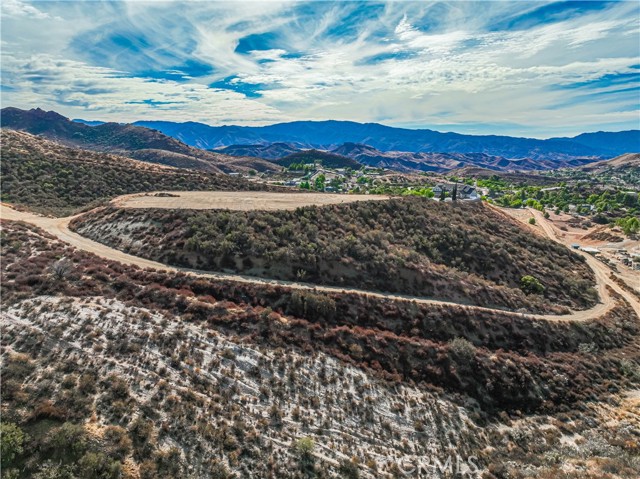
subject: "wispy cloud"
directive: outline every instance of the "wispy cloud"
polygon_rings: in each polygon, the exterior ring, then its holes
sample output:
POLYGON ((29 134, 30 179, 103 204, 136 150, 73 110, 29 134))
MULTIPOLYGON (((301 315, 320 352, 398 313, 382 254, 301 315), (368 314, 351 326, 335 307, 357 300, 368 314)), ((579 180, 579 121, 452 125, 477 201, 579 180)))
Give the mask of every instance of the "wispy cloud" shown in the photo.
POLYGON ((29 2, 3 1, 2 61, 2 105, 50 107, 70 116, 126 121, 144 118, 203 121, 209 123, 261 124, 298 119, 345 119, 470 132, 487 132, 549 136, 587 130, 638 128, 640 34, 637 21, 640 10, 638 2, 579 3, 467 2, 437 3, 278 2, 192 3, 164 2, 29 2))
POLYGON ((46 13, 41 11, 33 5, 25 3, 19 0, 3 0, 1 7, 2 15, 6 17, 26 17, 38 19, 45 19, 52 18, 46 13))

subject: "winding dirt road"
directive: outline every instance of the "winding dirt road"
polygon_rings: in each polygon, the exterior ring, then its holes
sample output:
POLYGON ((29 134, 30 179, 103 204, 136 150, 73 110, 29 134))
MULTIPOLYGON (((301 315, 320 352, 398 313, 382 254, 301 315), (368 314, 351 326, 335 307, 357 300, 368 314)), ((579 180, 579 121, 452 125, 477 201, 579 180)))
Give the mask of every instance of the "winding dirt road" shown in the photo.
MULTIPOLYGON (((596 258, 592 255, 580 250, 574 250, 585 258, 587 263, 595 273, 597 289, 603 303, 612 303, 613 301, 608 292, 606 287, 607 285, 626 299, 640 318, 640 302, 634 295, 623 289, 610 278, 611 271, 608 266, 596 258)), ((570 246, 559 231, 558 232, 551 222, 544 217, 543 213, 532 208, 528 208, 533 216, 549 238, 569 248, 570 246)))
MULTIPOLYGON (((509 311, 412 296, 368 291, 350 288, 343 288, 277 280, 272 280, 236 274, 216 273, 174 267, 128 254, 84 237, 70 230, 68 225, 72 219, 80 215, 63 218, 49 218, 35 215, 31 213, 15 210, 6 204, 0 204, 0 219, 23 221, 36 226, 68 244, 106 259, 140 267, 170 272, 182 272, 208 278, 263 285, 277 285, 300 290, 312 290, 331 293, 351 293, 366 296, 393 300, 414 301, 418 303, 445 306, 462 306, 472 310, 504 313, 509 311)), ((598 318, 610 310, 615 304, 606 290, 606 284, 623 296, 632 306, 640 317, 640 303, 631 295, 609 279, 605 266, 585 253, 588 264, 595 270, 598 289, 602 301, 592 308, 587 310, 576 311, 565 315, 544 315, 526 314, 528 318, 555 321, 585 321, 598 318)), ((540 223, 550 238, 561 243, 552 228, 540 214, 540 223)))

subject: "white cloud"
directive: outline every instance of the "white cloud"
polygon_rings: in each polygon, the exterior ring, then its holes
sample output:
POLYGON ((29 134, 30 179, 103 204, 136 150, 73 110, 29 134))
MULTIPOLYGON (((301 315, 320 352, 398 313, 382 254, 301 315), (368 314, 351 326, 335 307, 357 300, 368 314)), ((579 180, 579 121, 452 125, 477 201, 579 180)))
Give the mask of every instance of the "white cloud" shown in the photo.
POLYGON ((123 72, 105 68, 97 68, 81 62, 66 60, 46 55, 36 55, 27 59, 5 56, 3 62, 22 82, 19 90, 12 95, 19 103, 55 109, 63 113, 80 111, 84 115, 96 115, 101 118, 122 121, 134 121, 138 119, 153 119, 179 121, 205 121, 215 123, 237 122, 242 118, 249 118, 249 123, 269 121, 273 118, 282 118, 282 113, 262 103, 247 99, 241 94, 232 91, 208 88, 204 85, 126 76, 123 72))
POLYGON ((1 10, 2 16, 13 17, 26 17, 38 19, 45 19, 52 18, 46 13, 41 11, 32 5, 22 2, 19 0, 3 0, 1 4, 1 10))
POLYGON ((19 12, 3 19, 3 85, 11 87, 2 94, 3 105, 46 106, 70 115, 122 121, 143 118, 191 120, 212 123, 262 124, 297 119, 345 119, 428 126, 491 123, 505 133, 518 134, 518 127, 538 135, 577 132, 576 128, 605 129, 610 125, 633 124, 637 111, 630 97, 604 85, 583 90, 573 85, 593 81, 607 75, 620 76, 639 72, 629 66, 639 63, 637 3, 621 2, 556 21, 542 19, 526 28, 508 30, 492 28, 495 23, 515 19, 520 15, 533 15, 539 6, 514 2, 498 2, 437 4, 392 2, 378 8, 377 4, 250 2, 222 3, 129 2, 125 3, 66 2, 31 5, 10 0, 8 9, 19 12), (239 92, 259 85, 261 97, 251 99, 236 91, 208 88, 209 84, 228 77, 239 92), (147 71, 152 68, 160 78, 163 72, 186 73, 180 81, 152 79, 147 71), (188 61, 211 66, 211 72, 202 74, 189 70, 188 61), (126 47, 128 41, 151 43, 138 54, 126 47), (99 48, 112 35, 119 36, 119 49, 99 48), (585 93, 608 95, 606 102, 585 93), (238 52, 240 45, 253 45, 248 52, 238 52), (78 45, 79 38, 91 43, 78 45), (52 33, 41 25, 47 23, 52 33))

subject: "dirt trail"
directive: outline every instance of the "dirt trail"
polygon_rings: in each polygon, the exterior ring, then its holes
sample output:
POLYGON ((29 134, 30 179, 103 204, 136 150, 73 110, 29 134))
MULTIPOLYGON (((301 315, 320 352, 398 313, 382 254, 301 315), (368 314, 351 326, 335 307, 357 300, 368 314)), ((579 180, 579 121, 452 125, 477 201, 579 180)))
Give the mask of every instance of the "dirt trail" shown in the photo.
MULTIPOLYGON (((12 209, 9 205, 0 204, 0 218, 26 222, 39 227, 61 240, 79 249, 93 253, 103 258, 126 264, 170 272, 184 272, 202 277, 216 279, 263 285, 276 285, 299 290, 312 290, 331 293, 352 293, 366 296, 393 300, 414 301, 418 303, 445 306, 461 306, 474 310, 504 313, 510 311, 476 306, 460 303, 403 295, 368 291, 350 288, 343 288, 295 282, 259 278, 236 274, 206 272, 184 268, 177 268, 128 254, 84 237, 70 230, 68 225, 72 219, 80 215, 63 218, 48 218, 12 209)), ((598 318, 607 312, 614 306, 614 302, 606 291, 605 285, 609 285, 631 303, 640 316, 640 304, 628 293, 612 282, 597 260, 587 256, 588 263, 594 269, 602 302, 590 309, 577 311, 564 315, 547 315, 525 314, 529 318, 557 321, 584 321, 598 318)), ((559 241, 552 229, 543 227, 552 240, 559 241)), ((541 225, 546 224, 546 220, 541 216, 541 225)))
MULTIPOLYGON (((585 258, 587 263, 595 273, 596 277, 596 284, 601 300, 604 304, 612 304, 613 300, 607 290, 607 285, 626 299, 633 308, 638 316, 640 316, 640 301, 634 296, 610 279, 611 271, 607 265, 600 261, 590 254, 580 250, 574 250, 585 258)), ((569 241, 562 233, 555 229, 551 222, 544 217, 543 213, 532 208, 528 208, 536 220, 536 223, 540 225, 549 238, 567 247, 570 247, 569 241)))
POLYGON ((361 201, 389 200, 389 196, 377 195, 364 195, 313 193, 242 192, 198 191, 189 192, 181 191, 179 192, 168 192, 173 196, 157 196, 153 194, 132 194, 119 197, 112 201, 116 206, 126 208, 194 209, 226 209, 243 211, 258 210, 292 210, 302 206, 343 204, 361 201))

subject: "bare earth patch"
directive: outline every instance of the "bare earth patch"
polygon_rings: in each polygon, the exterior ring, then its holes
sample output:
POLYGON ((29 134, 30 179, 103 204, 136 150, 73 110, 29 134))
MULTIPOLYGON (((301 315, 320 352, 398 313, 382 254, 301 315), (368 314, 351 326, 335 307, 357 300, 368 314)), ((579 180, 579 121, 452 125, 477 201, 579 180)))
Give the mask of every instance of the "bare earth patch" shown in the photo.
POLYGON ((130 195, 118 198, 114 202, 117 206, 127 208, 193 209, 226 209, 243 211, 258 210, 292 210, 302 206, 341 204, 359 201, 386 200, 390 197, 379 195, 358 195, 311 193, 279 193, 246 191, 242 192, 203 191, 197 192, 184 192, 170 192, 172 196, 158 196, 154 193, 130 195))

